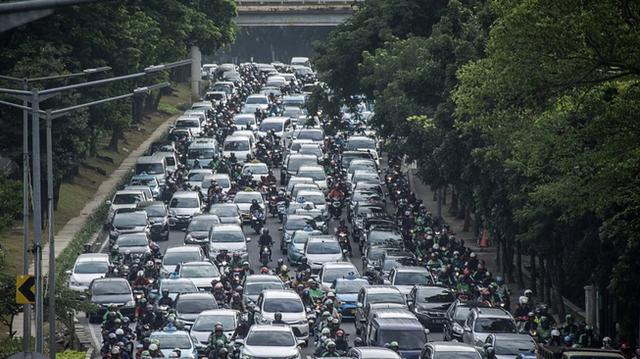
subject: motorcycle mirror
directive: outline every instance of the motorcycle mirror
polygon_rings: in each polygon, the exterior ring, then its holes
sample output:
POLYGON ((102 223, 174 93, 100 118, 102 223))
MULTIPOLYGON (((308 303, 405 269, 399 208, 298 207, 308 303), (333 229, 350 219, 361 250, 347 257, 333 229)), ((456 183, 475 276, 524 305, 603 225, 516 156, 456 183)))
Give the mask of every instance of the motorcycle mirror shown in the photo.
POLYGON ((251 242, 251 238, 249 237, 247 237, 246 240, 246 242, 251 242))
POLYGON ((282 232, 283 230, 283 228, 281 227, 277 229, 279 230, 277 231, 282 232))

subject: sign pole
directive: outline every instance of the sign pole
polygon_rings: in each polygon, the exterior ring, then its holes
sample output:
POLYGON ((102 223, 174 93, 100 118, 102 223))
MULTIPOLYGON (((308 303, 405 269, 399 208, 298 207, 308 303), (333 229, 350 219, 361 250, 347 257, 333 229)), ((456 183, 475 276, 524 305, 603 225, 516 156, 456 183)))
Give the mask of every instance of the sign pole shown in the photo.
POLYGON ((55 359, 56 355, 56 320, 55 297, 56 293, 55 270, 55 263, 54 218, 54 203, 53 180, 52 145, 51 112, 48 109, 46 119, 46 146, 47 168, 48 211, 48 230, 49 252, 48 284, 49 304, 49 353, 51 359, 55 359))

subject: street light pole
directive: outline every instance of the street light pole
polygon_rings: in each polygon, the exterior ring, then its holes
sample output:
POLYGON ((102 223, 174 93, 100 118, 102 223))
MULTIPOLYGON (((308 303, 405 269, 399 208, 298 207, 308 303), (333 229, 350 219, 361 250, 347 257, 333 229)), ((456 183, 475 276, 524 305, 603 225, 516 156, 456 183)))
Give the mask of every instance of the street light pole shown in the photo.
POLYGON ((33 216, 34 238, 35 260, 36 299, 35 303, 36 309, 35 315, 36 319, 35 351, 39 353, 43 353, 43 329, 41 323, 43 323, 43 304, 42 281, 42 240, 41 183, 40 150, 40 140, 39 111, 40 100, 38 90, 33 90, 31 104, 32 108, 32 152, 33 196, 33 216))
POLYGON ((48 205, 48 231, 49 253, 48 285, 49 295, 49 351, 51 359, 55 359, 56 353, 55 349, 56 341, 55 335, 56 329, 56 321, 55 298, 56 289, 55 272, 55 256, 54 223, 54 203, 53 180, 52 145, 51 111, 47 109, 46 124, 47 177, 48 205))
MULTIPOLYGON (((29 271, 29 194, 30 190, 29 177, 29 136, 28 111, 23 109, 23 275, 28 275, 29 271)), ((31 304, 23 304, 23 352, 30 352, 31 330, 31 304)), ((23 79, 23 86, 25 91, 28 90, 28 81, 23 79)), ((23 100, 23 106, 28 107, 28 102, 25 96, 23 100)))

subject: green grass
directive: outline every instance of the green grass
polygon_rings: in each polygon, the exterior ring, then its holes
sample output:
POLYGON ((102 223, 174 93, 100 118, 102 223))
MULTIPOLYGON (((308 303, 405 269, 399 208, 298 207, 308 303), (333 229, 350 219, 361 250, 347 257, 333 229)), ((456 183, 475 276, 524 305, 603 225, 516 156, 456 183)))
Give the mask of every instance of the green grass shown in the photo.
MULTIPOLYGON (((94 157, 88 159, 84 162, 91 166, 99 167, 105 170, 106 175, 102 175, 94 170, 83 167, 80 168, 79 174, 70 181, 61 185, 58 207, 55 213, 55 227, 57 231, 71 219, 78 215, 87 202, 91 200, 99 186, 120 164, 128 155, 150 136, 153 131, 173 114, 177 114, 177 108, 189 103, 190 99, 190 91, 187 85, 181 84, 175 87, 172 94, 163 97, 160 103, 158 112, 146 115, 143 123, 132 127, 125 131, 124 138, 120 142, 118 152, 106 150, 109 140, 107 134, 103 137, 98 146, 98 155, 113 159, 113 163, 94 157)), ((18 222, 12 228, 0 233, 0 242, 7 253, 7 272, 12 274, 21 273, 22 269, 22 222, 18 222)))

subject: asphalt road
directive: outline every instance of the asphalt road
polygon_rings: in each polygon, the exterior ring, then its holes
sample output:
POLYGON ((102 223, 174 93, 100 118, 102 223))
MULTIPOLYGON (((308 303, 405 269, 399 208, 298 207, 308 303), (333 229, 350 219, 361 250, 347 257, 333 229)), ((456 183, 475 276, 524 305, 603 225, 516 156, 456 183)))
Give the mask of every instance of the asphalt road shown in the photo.
MULTIPOLYGON (((274 261, 269 264, 272 269, 279 257, 287 261, 286 255, 283 255, 279 249, 280 244, 282 240, 282 232, 277 231, 281 226, 277 217, 275 218, 268 216, 266 225, 275 242, 273 248, 272 259, 274 261)), ((258 272, 260 267, 259 258, 259 247, 257 243, 258 236, 250 225, 243 225, 244 234, 252 240, 248 243, 249 259, 252 269, 258 272)), ((158 242, 163 252, 170 247, 182 246, 185 234, 183 231, 171 231, 170 236, 168 241, 158 242)), ((100 324, 90 324, 83 319, 81 324, 89 326, 95 347, 99 349, 101 345, 100 332, 100 324)), ((357 245, 352 243, 353 252, 353 256, 350 260, 358 269, 362 269, 361 253, 357 245)), ((352 320, 346 320, 340 325, 349 335, 350 343, 355 337, 355 328, 352 320)), ((311 340, 308 347, 303 349, 303 357, 313 357, 313 341, 311 340)), ((442 333, 433 331, 433 328, 428 341, 438 341, 442 340, 442 333)), ((329 225, 329 234, 334 233, 334 228, 338 225, 339 220, 332 220, 329 225)), ((295 267, 290 269, 295 272, 295 267)), ((343 216, 346 221, 346 215, 343 216)))

